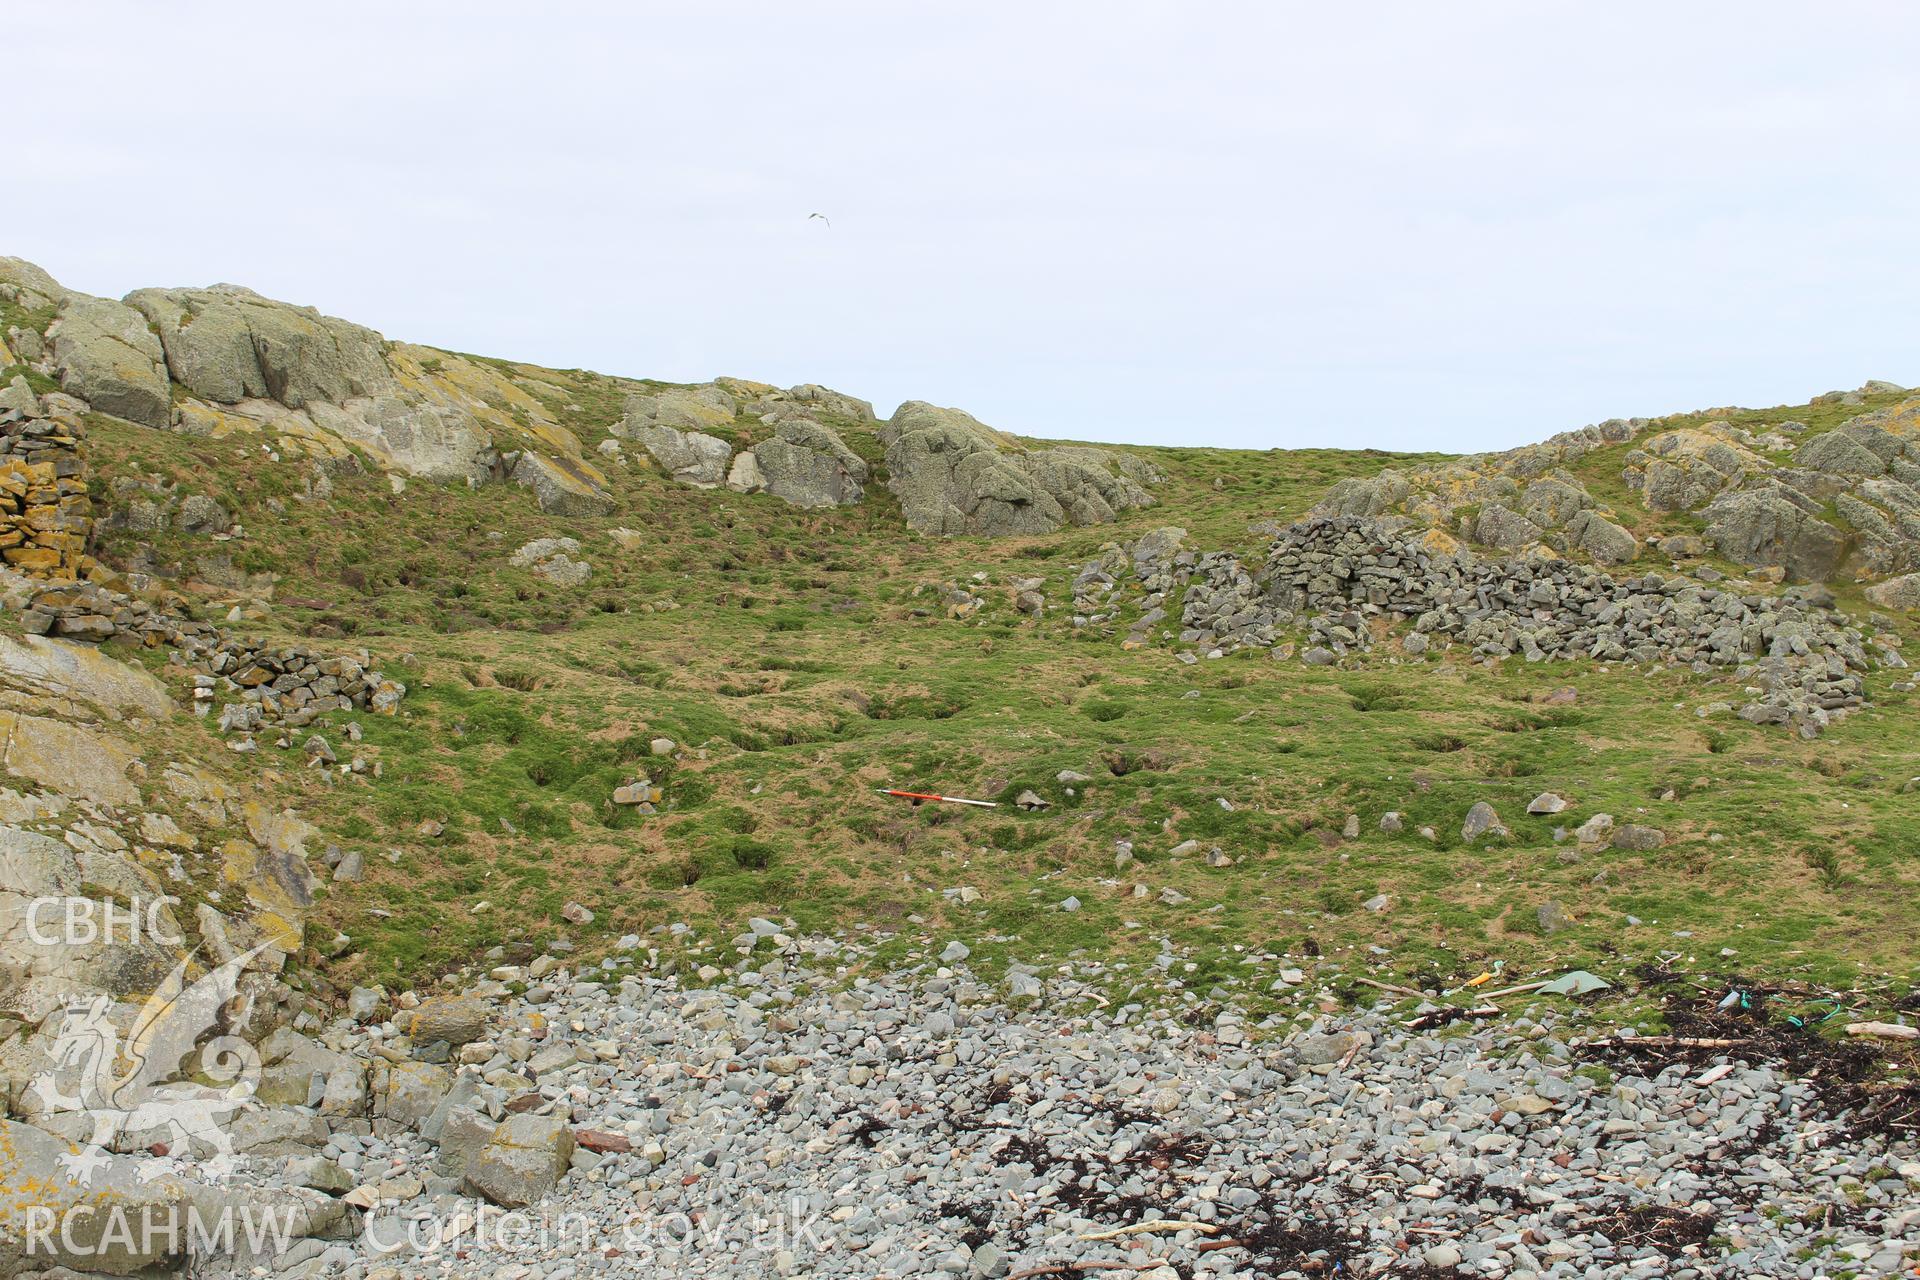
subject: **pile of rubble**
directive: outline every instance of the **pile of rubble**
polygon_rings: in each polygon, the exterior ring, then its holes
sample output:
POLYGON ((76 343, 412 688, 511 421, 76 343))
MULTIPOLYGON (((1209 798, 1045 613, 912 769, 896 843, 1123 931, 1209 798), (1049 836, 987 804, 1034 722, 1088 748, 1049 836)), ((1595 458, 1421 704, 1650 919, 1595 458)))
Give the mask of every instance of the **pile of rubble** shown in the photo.
POLYGON ((405 685, 370 669, 371 657, 364 649, 354 656, 326 656, 303 646, 269 647, 253 642, 224 639, 200 654, 197 663, 211 674, 199 677, 195 701, 209 704, 216 695, 216 681, 224 679, 229 690, 239 696, 223 708, 218 725, 223 732, 252 732, 274 722, 289 727, 303 726, 330 710, 357 710, 392 716, 406 691, 405 685))
POLYGON ((371 657, 364 649, 351 656, 322 654, 303 646, 278 646, 226 636, 210 623, 179 617, 148 601, 90 583, 25 584, 16 578, 14 603, 20 608, 25 632, 95 642, 130 636, 148 648, 170 647, 184 664, 199 670, 194 694, 197 710, 209 711, 223 691, 232 699, 220 711, 219 726, 223 732, 251 733, 271 725, 298 729, 333 709, 393 715, 406 692, 405 685, 371 668, 371 657))
MULTIPOLYGON (((1807 737, 1864 700, 1863 673, 1878 667, 1905 667, 1894 636, 1867 637, 1847 616, 1833 610, 1825 588, 1796 588, 1779 595, 1742 594, 1685 577, 1656 574, 1616 578, 1594 567, 1545 556, 1485 557, 1434 549, 1428 538, 1400 521, 1338 516, 1306 519, 1278 532, 1263 563, 1252 569, 1230 553, 1193 554, 1179 550, 1178 530, 1158 530, 1124 555, 1148 593, 1127 642, 1133 646, 1151 643, 1182 583, 1178 642, 1213 656, 1252 646, 1292 654, 1281 633, 1291 627, 1308 632, 1302 660, 1321 665, 1372 647, 1376 630, 1410 623, 1400 648, 1412 657, 1442 645, 1465 645, 1477 659, 1584 659, 1688 666, 1700 674, 1732 668, 1754 693, 1738 714, 1757 723, 1792 723, 1807 737)), ((1076 599, 1089 602, 1115 568, 1109 555, 1085 570, 1076 584, 1076 599)))

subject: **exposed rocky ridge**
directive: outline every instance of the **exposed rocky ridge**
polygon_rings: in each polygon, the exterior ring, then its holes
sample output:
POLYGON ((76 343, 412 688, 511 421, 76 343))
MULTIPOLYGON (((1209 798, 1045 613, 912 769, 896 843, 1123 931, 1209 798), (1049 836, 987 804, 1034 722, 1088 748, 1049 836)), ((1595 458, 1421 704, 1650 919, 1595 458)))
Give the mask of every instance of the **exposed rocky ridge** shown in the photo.
MULTIPOLYGON (((614 508, 606 477, 535 389, 556 390, 481 361, 386 339, 371 329, 226 284, 203 288, 135 290, 123 302, 80 294, 19 259, 0 259, 0 301, 10 319, 3 367, 18 363, 51 379, 92 409, 144 425, 204 436, 257 435, 277 450, 306 456, 327 467, 372 466, 401 476, 518 484, 531 490, 542 510, 559 515, 604 515, 614 508)), ((636 384, 598 453, 623 460, 622 442, 637 443, 674 482, 764 494, 807 509, 859 503, 870 466, 839 432, 876 424, 870 403, 813 383, 782 389, 741 378, 690 386, 636 384), (756 422, 774 434, 739 448, 723 436, 739 421, 756 422)), ((910 401, 879 429, 892 487, 917 532, 990 536, 1049 532, 1068 525, 1108 522, 1120 511, 1151 504, 1152 468, 1127 454, 1084 446, 1032 448, 961 413, 910 401)))
MULTIPOLYGON (((1849 571, 1876 578, 1913 569, 1920 561, 1920 400, 1912 398, 1858 416, 1827 432, 1806 437, 1804 424, 1788 421, 1758 433, 1720 419, 1646 434, 1659 424, 1643 419, 1615 420, 1506 452, 1470 456, 1445 465, 1341 481, 1313 511, 1313 515, 1403 516, 1459 540, 1509 552, 1542 547, 1611 565, 1638 558, 1641 546, 1622 524, 1634 521, 1597 500, 1565 466, 1610 445, 1640 442, 1625 455, 1621 477, 1646 513, 1693 513, 1700 521, 1705 541, 1692 555, 1711 549, 1740 564, 1800 580, 1825 581, 1849 571)), ((1874 382, 1862 391, 1884 396, 1900 390, 1891 384, 1874 382)))
POLYGON ((541 401, 490 365, 385 339, 372 330, 227 284, 205 289, 141 289, 120 303, 67 290, 44 271, 15 259, 0 259, 0 297, 15 315, 49 317, 37 357, 29 328, 12 325, 24 361, 96 410, 148 426, 207 436, 263 435, 281 447, 336 464, 357 465, 356 450, 376 466, 410 476, 478 481, 515 469, 500 454, 531 446, 552 476, 536 488, 544 505, 558 492, 576 500, 594 497, 606 481, 583 457, 579 439, 556 421, 541 401))
POLYGON ((1755 723, 1790 723, 1808 737, 1865 701, 1864 673, 1881 668, 1905 668, 1896 636, 1865 633, 1816 589, 1774 596, 1728 590, 1680 576, 1649 574, 1618 579, 1589 566, 1545 556, 1481 557, 1419 532, 1403 521, 1340 516, 1305 519, 1277 533, 1262 562, 1250 568, 1232 554, 1183 551, 1184 531, 1163 529, 1128 548, 1112 547, 1075 579, 1077 626, 1113 625, 1113 593, 1130 575, 1146 590, 1127 642, 1138 647, 1160 636, 1215 657, 1242 647, 1272 648, 1279 657, 1296 652, 1286 634, 1305 631, 1304 662, 1328 664, 1375 647, 1376 634, 1407 628, 1399 649, 1414 658, 1441 646, 1461 645, 1477 660, 1593 660, 1688 666, 1701 675, 1726 670, 1758 691, 1738 712, 1755 723))

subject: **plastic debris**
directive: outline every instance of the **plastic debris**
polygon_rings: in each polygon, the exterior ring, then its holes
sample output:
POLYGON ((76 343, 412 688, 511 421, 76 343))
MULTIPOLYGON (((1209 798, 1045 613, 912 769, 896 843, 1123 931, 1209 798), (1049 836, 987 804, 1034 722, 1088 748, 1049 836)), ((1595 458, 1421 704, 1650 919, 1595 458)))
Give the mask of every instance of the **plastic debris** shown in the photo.
POLYGON ((1575 996, 1612 988, 1612 984, 1586 970, 1574 970, 1538 988, 1543 993, 1566 996, 1575 996))

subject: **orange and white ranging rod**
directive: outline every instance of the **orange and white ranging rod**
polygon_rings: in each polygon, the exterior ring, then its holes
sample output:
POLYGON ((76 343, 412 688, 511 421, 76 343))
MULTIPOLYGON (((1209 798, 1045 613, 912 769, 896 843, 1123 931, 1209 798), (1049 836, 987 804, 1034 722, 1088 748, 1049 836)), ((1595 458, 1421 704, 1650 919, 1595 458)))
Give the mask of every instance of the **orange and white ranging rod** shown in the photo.
POLYGON ((978 807, 998 807, 998 803, 985 801, 892 789, 877 789, 878 793, 895 797, 908 799, 915 802, 930 801, 954 803, 978 807))

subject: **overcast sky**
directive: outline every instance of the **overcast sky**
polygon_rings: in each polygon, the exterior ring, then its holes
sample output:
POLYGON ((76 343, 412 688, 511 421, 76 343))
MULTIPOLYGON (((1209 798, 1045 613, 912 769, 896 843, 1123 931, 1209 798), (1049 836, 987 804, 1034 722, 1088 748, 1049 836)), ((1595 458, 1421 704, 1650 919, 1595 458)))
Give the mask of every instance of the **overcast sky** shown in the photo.
POLYGON ((751 4, 73 3, 22 6, 8 15, 10 172, 0 246, 95 294, 230 280, 431 345, 636 376, 821 381, 877 403, 927 398, 1027 435, 1160 443, 1466 449, 1512 445, 1605 417, 1793 400, 1874 377, 1920 383, 1920 6, 1903 3, 1321 4, 751 4))

